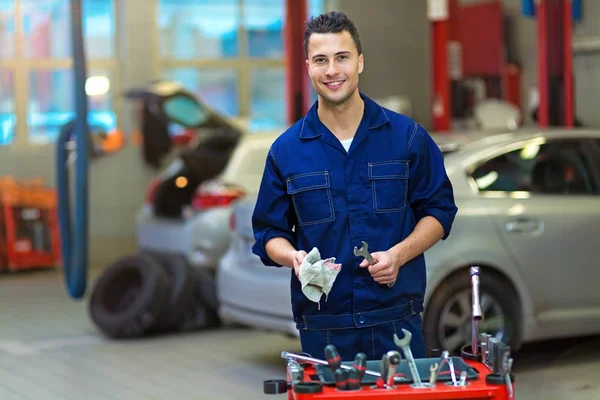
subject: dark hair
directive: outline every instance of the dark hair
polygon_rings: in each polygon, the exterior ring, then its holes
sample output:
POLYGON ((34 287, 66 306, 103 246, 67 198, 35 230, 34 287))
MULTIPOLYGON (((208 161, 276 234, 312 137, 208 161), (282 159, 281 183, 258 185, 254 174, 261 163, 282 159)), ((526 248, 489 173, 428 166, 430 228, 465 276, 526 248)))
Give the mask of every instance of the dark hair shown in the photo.
POLYGON ((316 33, 320 34, 329 33, 338 33, 346 31, 350 34, 357 48, 358 54, 362 54, 362 48, 358 32, 353 22, 349 19, 347 15, 342 12, 336 11, 332 11, 312 18, 307 22, 304 34, 304 43, 305 53, 308 58, 308 47, 310 36, 316 33))

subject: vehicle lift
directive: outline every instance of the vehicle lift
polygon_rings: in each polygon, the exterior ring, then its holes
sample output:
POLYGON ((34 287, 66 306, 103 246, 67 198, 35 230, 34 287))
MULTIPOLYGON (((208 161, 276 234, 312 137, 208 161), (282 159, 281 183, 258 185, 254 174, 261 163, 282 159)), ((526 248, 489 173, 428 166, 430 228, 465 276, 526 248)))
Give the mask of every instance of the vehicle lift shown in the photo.
MULTIPOLYGON (((472 77, 486 77, 501 81, 501 98, 521 109, 521 75, 517 61, 513 58, 510 46, 502 43, 504 35, 502 0, 465 5, 460 5, 459 0, 428 0, 428 18, 430 22, 432 64, 432 130, 439 132, 451 131, 453 127, 453 110, 458 107, 460 80, 472 77)), ((539 93, 539 108, 533 117, 541 129, 550 126, 572 127, 576 125, 574 107, 572 26, 582 16, 582 0, 521 0, 521 15, 535 19, 537 34, 537 85, 539 93)))
POLYGON ((388 351, 380 360, 367 360, 364 353, 358 353, 353 362, 342 362, 333 343, 325 347, 326 360, 317 359, 305 354, 282 352, 281 357, 286 360, 286 379, 272 379, 263 381, 263 392, 270 395, 287 394, 289 400, 331 400, 353 398, 380 400, 393 399, 413 400, 428 399, 440 400, 461 399, 478 399, 507 400, 515 398, 510 347, 496 338, 484 333, 479 334, 479 324, 483 319, 479 296, 480 267, 471 267, 472 300, 472 343, 463 347, 460 356, 450 356, 447 351, 432 350, 429 357, 414 359, 410 350, 410 332, 403 329, 404 336, 401 340, 394 334, 394 340, 399 349, 388 351), (401 352, 406 356, 402 361, 401 352))

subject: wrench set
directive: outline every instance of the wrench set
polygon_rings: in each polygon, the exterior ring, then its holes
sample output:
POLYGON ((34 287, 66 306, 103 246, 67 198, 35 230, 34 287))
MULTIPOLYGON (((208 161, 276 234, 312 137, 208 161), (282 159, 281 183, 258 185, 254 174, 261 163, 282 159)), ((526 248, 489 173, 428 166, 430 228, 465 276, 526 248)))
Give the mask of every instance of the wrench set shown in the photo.
MULTIPOLYGON (((507 400, 514 399, 514 378, 511 374, 512 362, 509 346, 491 335, 479 332, 479 324, 483 319, 479 295, 480 271, 479 267, 470 267, 472 290, 472 343, 461 348, 461 357, 451 357, 448 351, 437 352, 428 358, 415 359, 410 348, 411 334, 408 330, 402 329, 403 338, 394 335, 394 342, 399 349, 386 352, 380 360, 367 360, 365 353, 357 353, 353 362, 342 362, 335 345, 331 344, 325 347, 325 361, 305 354, 282 352, 281 356, 287 362, 287 379, 266 380, 263 384, 264 394, 287 394, 289 400, 336 399, 355 397, 374 399, 476 399, 507 400)), ((369 260, 366 242, 363 247, 354 251, 369 260)))

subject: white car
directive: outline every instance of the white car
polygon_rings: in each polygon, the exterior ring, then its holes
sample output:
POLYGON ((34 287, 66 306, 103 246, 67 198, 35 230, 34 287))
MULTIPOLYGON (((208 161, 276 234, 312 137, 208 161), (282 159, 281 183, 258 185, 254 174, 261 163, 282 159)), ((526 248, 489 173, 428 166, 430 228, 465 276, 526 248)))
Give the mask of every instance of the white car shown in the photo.
MULTIPOLYGON (((180 158, 175 159, 167 169, 154 180, 149 189, 143 205, 136 214, 136 232, 137 244, 140 249, 183 255, 192 266, 215 270, 219 260, 227 250, 230 241, 229 224, 231 202, 245 195, 253 195, 259 186, 268 149, 280 132, 274 133, 265 132, 261 133, 247 133, 242 136, 225 169, 217 178, 202 184, 198 188, 190 205, 184 205, 181 214, 176 217, 163 217, 157 210, 156 190, 157 186, 180 170, 180 158)), ((162 199, 171 209, 178 198, 171 193, 165 193, 162 199)))
MULTIPOLYGON (((481 305, 485 320, 480 325, 481 331, 494 335, 516 350, 525 342, 554 338, 600 333, 600 291, 596 290, 600 279, 598 239, 600 235, 600 131, 570 130, 553 130, 541 132, 534 129, 504 134, 480 133, 457 135, 432 135, 445 152, 445 164, 454 189, 458 212, 449 238, 437 244, 425 254, 428 271, 424 318, 424 333, 428 348, 447 349, 453 353, 471 342, 471 300, 469 266, 481 266, 481 305)), ((254 240, 251 220, 255 199, 248 196, 235 202, 230 245, 217 270, 217 288, 220 318, 256 328, 275 331, 297 337, 298 333, 292 318, 290 290, 291 268, 265 267, 251 250, 254 240)))

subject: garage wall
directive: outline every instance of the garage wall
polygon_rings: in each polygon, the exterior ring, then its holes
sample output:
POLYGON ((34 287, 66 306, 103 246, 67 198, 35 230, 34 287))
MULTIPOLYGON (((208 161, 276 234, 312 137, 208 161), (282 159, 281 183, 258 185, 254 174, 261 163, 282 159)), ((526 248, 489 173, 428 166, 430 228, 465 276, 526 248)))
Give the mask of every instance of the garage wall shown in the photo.
MULTIPOLYGON (((143 167, 137 147, 127 146, 123 151, 94 161, 90 166, 90 262, 95 267, 100 267, 119 256, 134 249, 134 214, 143 199, 146 188, 152 176, 152 171, 143 167)), ((135 45, 147 42, 151 34, 150 28, 155 20, 152 7, 146 7, 147 0, 129 0, 125 2, 117 1, 117 13, 123 16, 124 26, 118 26, 120 40, 118 46, 122 61, 120 65, 120 81, 130 85, 140 83, 155 77, 152 63, 146 62, 153 59, 152 46, 142 47, 135 45)), ((55 186, 55 145, 30 145, 25 147, 6 146, 0 148, 0 176, 11 175, 18 179, 24 179, 41 177, 50 185, 55 186)), ((129 132, 131 127, 129 104, 122 104, 122 121, 125 132, 129 132)))
POLYGON ((423 0, 374 0, 368 3, 363 0, 339 0, 340 10, 345 12, 356 24, 360 34, 365 58, 365 69, 361 76, 360 88, 369 97, 381 97, 391 95, 401 95, 410 97, 413 110, 413 116, 426 127, 430 127, 430 108, 429 101, 431 88, 430 79, 429 27, 427 19, 427 2, 423 0))

